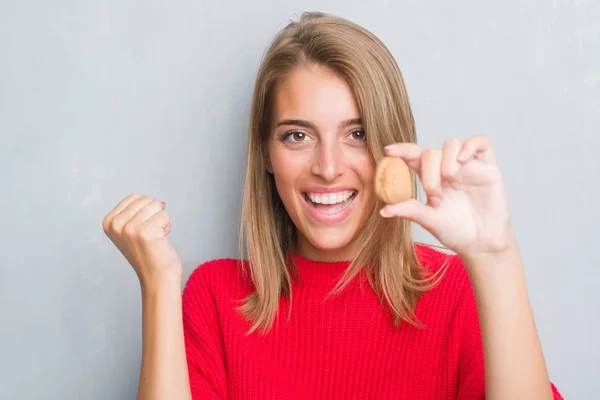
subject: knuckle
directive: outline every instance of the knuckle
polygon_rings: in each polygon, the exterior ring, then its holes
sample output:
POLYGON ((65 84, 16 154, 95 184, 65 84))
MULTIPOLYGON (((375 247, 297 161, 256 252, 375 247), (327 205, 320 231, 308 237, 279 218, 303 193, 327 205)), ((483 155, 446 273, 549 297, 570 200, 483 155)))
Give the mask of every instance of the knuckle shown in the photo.
POLYGON ((452 179, 454 175, 452 171, 448 168, 442 168, 441 173, 441 177, 446 180, 448 179, 452 179))
POLYGON ((424 183, 423 188, 426 193, 429 193, 433 191, 433 185, 428 185, 430 184, 425 185, 424 183))
POLYGON ((120 215, 118 215, 112 219, 109 224, 109 229, 113 232, 119 233, 122 229, 124 224, 123 217, 120 215))
POLYGON ((431 148, 427 148, 422 151, 422 157, 427 159, 431 157, 433 153, 433 149, 431 148))
POLYGON ((433 160, 435 161, 442 158, 443 153, 441 149, 432 148, 428 148, 424 150, 422 157, 427 160, 433 160))
POLYGON ((105 216, 102 221, 102 226, 103 230, 107 235, 110 231, 110 222, 108 216, 105 216))
POLYGON ((486 143, 490 141, 490 139, 488 135, 484 134, 478 134, 471 138, 472 139, 471 142, 482 143, 480 142, 486 143))
POLYGON ((444 147, 454 147, 460 145, 461 143, 459 139, 455 137, 451 137, 447 139, 446 139, 444 143, 444 147))
POLYGON ((123 234, 129 237, 133 237, 137 236, 138 232, 138 227, 134 224, 130 222, 128 223, 126 223, 123 227, 123 234))
POLYGON ((434 187, 433 183, 429 180, 425 179, 422 182, 422 186, 424 191, 426 192, 430 192, 434 187))
POLYGON ((152 239, 152 234, 153 236, 152 230, 147 227, 140 229, 139 232, 138 237, 143 240, 146 241, 150 241, 148 240, 152 239))

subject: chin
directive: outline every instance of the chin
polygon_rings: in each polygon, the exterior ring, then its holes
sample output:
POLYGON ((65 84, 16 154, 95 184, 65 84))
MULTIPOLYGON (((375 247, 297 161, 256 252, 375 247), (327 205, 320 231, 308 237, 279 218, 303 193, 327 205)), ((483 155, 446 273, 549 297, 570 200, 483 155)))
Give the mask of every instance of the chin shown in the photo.
POLYGON ((358 230, 351 232, 342 232, 328 229, 323 232, 306 232, 308 235, 301 234, 307 242, 305 248, 308 258, 314 258, 323 261, 349 261, 353 259, 355 255, 356 249, 352 242, 355 236, 358 235, 358 230))
POLYGON ((349 240, 332 237, 319 237, 310 239, 312 245, 317 249, 323 251, 331 251, 331 252, 343 250, 349 245, 351 241, 349 240))

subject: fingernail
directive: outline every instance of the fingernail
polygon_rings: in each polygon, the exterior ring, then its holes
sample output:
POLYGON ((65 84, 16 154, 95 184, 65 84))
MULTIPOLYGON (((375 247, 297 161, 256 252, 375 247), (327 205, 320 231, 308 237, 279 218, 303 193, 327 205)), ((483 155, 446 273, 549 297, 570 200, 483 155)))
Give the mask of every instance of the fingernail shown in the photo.
POLYGON ((380 215, 385 218, 389 217, 390 216, 386 208, 382 208, 380 211, 380 215))

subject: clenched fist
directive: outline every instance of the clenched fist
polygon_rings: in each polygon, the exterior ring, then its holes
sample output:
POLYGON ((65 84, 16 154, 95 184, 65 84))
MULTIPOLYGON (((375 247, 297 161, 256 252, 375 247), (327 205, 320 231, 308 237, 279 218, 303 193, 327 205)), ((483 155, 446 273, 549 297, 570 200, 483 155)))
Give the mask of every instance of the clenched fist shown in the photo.
POLYGON ((105 233, 125 257, 134 269, 140 281, 142 288, 148 285, 158 284, 166 276, 181 276, 183 271, 182 264, 178 255, 167 237, 171 229, 170 216, 164 209, 164 203, 157 201, 151 196, 141 196, 137 194, 131 194, 122 200, 104 219, 102 225, 105 233))

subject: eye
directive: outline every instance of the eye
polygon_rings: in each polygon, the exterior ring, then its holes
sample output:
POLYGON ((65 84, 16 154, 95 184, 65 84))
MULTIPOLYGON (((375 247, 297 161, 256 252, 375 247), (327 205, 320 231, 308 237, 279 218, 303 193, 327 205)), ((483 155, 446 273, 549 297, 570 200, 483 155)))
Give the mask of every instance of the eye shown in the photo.
POLYGON ((356 140, 357 141, 362 142, 366 141, 366 134, 364 130, 365 129, 359 129, 352 131, 349 136, 350 136, 352 140, 356 140))
POLYGON ((298 142, 304 141, 306 138, 306 134, 302 132, 297 131, 295 132, 291 132, 289 137, 293 139, 293 141, 298 142))
POLYGON ((308 136, 306 133, 299 131, 289 131, 280 135, 279 139, 283 142, 300 143, 308 140, 308 136))

